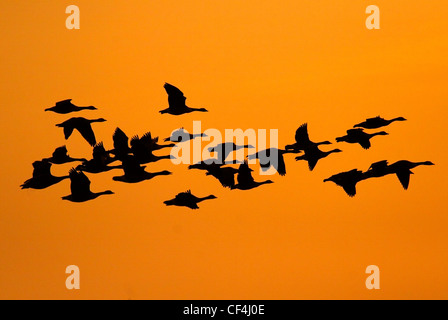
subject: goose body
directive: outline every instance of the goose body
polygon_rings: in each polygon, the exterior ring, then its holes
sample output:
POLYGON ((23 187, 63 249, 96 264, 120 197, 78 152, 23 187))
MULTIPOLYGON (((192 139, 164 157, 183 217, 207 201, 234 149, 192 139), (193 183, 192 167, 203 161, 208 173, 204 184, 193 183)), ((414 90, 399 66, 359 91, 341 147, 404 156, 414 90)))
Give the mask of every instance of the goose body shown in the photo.
POLYGON ((187 141, 192 140, 198 137, 207 137, 206 133, 194 134, 189 133, 182 128, 179 129, 175 131, 173 131, 169 138, 165 138, 164 140, 165 142, 169 141, 178 143, 187 141))
POLYGON ((33 166, 33 174, 32 178, 28 179, 21 185, 21 189, 44 189, 56 184, 65 179, 69 178, 69 176, 63 176, 59 177, 51 175, 51 165, 52 165, 49 161, 45 160, 40 161, 36 161, 32 164, 33 166))
POLYGON ((389 134, 383 131, 370 134, 367 133, 362 130, 364 129, 350 129, 348 130, 347 131, 347 135, 340 137, 336 138, 337 143, 338 142, 345 142, 353 144, 356 143, 360 144, 362 148, 366 149, 366 150, 370 148, 371 146, 370 139, 375 136, 382 135, 387 135, 389 134))
POLYGON ((249 168, 247 161, 244 162, 244 163, 239 166, 238 170, 237 181, 238 183, 232 187, 230 188, 233 189, 248 190, 253 189, 260 186, 264 184, 269 184, 274 182, 270 180, 261 181, 263 182, 258 182, 254 180, 251 173, 253 170, 249 168))
POLYGON ((406 119, 402 117, 392 118, 394 119, 386 120, 385 119, 378 116, 377 117, 366 119, 365 121, 358 124, 354 125, 354 129, 355 128, 376 129, 382 127, 387 126, 393 122, 398 121, 406 121, 406 119))
POLYGON ((244 148, 255 148, 251 145, 236 145, 235 143, 231 142, 225 142, 227 143, 222 143, 217 145, 213 147, 208 148, 209 153, 214 152, 217 154, 217 158, 220 162, 218 163, 225 163, 227 158, 230 154, 231 153, 244 148))
POLYGON ((232 167, 212 166, 207 169, 207 171, 206 175, 210 175, 216 178, 220 182, 223 187, 233 188, 235 185, 235 180, 234 175, 238 173, 240 171, 237 169, 232 167))
POLYGON ((361 181, 365 179, 365 177, 362 171, 355 169, 353 169, 353 170, 336 174, 324 180, 324 182, 331 181, 335 183, 337 185, 342 187, 347 194, 348 196, 353 197, 356 195, 356 184, 361 181))
POLYGON ((396 175, 404 189, 407 190, 409 186, 410 179, 410 175, 414 173, 411 170, 418 166, 425 165, 427 166, 435 164, 430 161, 418 162, 413 162, 405 160, 400 160, 388 166, 388 169, 390 173, 396 174, 396 175))
POLYGON ((96 139, 90 123, 98 122, 102 122, 107 121, 102 118, 91 120, 86 119, 81 117, 75 117, 57 125, 55 126, 63 128, 64 133, 66 141, 71 135, 75 128, 92 147, 96 144, 96 139))
POLYGON ((339 149, 335 149, 328 151, 323 151, 318 148, 319 147, 315 145, 306 149, 304 155, 299 156, 295 158, 296 161, 303 160, 307 161, 308 162, 309 170, 313 171, 319 160, 324 158, 333 153, 338 153, 343 151, 339 149))
POLYGON ((289 153, 299 153, 298 149, 283 150, 275 148, 270 148, 250 155, 248 157, 249 160, 255 159, 259 159, 259 163, 263 171, 267 171, 270 167, 274 167, 275 170, 282 176, 286 175, 286 168, 284 159, 283 155, 289 153))
POLYGON ((196 111, 203 112, 208 112, 208 110, 204 108, 191 108, 186 105, 186 98, 181 90, 174 86, 168 83, 165 83, 164 88, 168 95, 168 101, 169 107, 166 109, 160 111, 161 115, 167 113, 173 115, 180 115, 196 111))
POLYGON ((72 103, 72 99, 68 99, 57 102, 56 102, 55 106, 45 109, 45 111, 50 111, 61 114, 67 114, 73 112, 77 112, 83 110, 96 110, 98 109, 93 106, 77 106, 72 103))
POLYGON ((151 179, 157 176, 162 175, 171 175, 172 173, 168 171, 163 171, 152 173, 145 171, 146 166, 141 166, 135 156, 129 155, 122 162, 122 167, 124 171, 124 175, 118 176, 113 177, 113 180, 122 182, 131 183, 136 183, 151 179))
POLYGON ((183 206, 187 207, 191 209, 198 209, 198 203, 199 203, 205 200, 212 199, 216 199, 216 196, 212 195, 207 196, 202 198, 199 198, 193 195, 189 189, 188 191, 177 194, 174 198, 170 200, 164 201, 164 204, 168 206, 183 206))
POLYGON ((66 146, 62 146, 55 149, 51 157, 50 158, 46 158, 44 159, 54 164, 61 164, 78 161, 86 161, 86 159, 82 158, 73 158, 68 155, 68 152, 66 146))
POLYGON ((130 145, 131 143, 131 151, 139 162, 141 164, 149 163, 154 162, 165 159, 172 159, 171 155, 158 156, 153 154, 153 151, 160 149, 164 147, 169 147, 174 146, 174 144, 162 146, 157 145, 157 138, 152 140, 150 133, 148 133, 139 138, 138 136, 134 136, 131 140, 130 145))
POLYGON ((77 170, 73 168, 69 171, 71 194, 66 196, 62 197, 63 200, 67 200, 73 202, 83 202, 95 199, 100 196, 103 195, 113 194, 113 192, 109 190, 101 192, 95 193, 90 190, 90 185, 91 183, 87 176, 81 171, 77 171, 77 170))

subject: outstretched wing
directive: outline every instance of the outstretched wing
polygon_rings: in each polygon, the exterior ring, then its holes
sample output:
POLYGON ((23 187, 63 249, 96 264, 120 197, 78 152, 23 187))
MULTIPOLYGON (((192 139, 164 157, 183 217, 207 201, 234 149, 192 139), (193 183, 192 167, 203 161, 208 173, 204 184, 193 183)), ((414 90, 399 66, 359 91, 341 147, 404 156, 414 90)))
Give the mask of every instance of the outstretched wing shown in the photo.
POLYGON ((122 151, 127 150, 128 146, 128 140, 129 140, 127 136, 121 129, 117 127, 113 135, 113 141, 114 149, 116 150, 120 150, 122 151))
POLYGON ((368 149, 371 147, 371 144, 369 139, 361 139, 359 142, 359 143, 362 147, 363 148, 367 150, 368 149))
POLYGON ((186 107, 185 103, 186 99, 186 98, 181 90, 180 90, 176 87, 168 83, 164 83, 164 87, 168 95, 169 108, 172 109, 176 109, 186 107))
POLYGON ((409 185, 410 179, 410 175, 413 173, 409 170, 401 170, 396 172, 396 176, 397 176, 401 184, 405 190, 407 190, 409 185))
POLYGON ((90 181, 86 175, 81 171, 77 171, 74 167, 69 172, 69 177, 71 181, 71 185, 70 186, 72 195, 82 195, 90 193, 90 181))
POLYGON ((63 105, 71 102, 73 100, 71 99, 68 99, 64 100, 56 102, 56 106, 63 105))
POLYGON ((354 183, 347 183, 342 186, 345 192, 346 192, 349 197, 354 197, 356 194, 356 184, 354 183))
POLYGON ((239 166, 237 178, 238 183, 243 185, 245 184, 249 184, 254 182, 254 180, 251 173, 252 170, 249 168, 248 163, 247 161, 243 161, 245 162, 243 163, 239 166))
POLYGON ((80 133, 84 138, 91 146, 95 146, 96 142, 96 140, 94 132, 90 124, 86 124, 78 127, 77 128, 80 133))
POLYGON ((310 141, 307 128, 307 123, 304 123, 296 130, 295 139, 297 143, 306 144, 310 142, 310 141))

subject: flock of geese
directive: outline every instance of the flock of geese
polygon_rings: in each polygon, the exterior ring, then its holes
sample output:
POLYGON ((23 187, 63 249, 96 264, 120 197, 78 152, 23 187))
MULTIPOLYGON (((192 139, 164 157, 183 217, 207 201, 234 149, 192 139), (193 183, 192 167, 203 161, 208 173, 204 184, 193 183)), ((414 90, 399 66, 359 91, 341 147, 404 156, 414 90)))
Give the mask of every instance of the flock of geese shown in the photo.
MULTIPOLYGON (((141 136, 135 135, 131 139, 118 127, 113 134, 113 149, 107 151, 102 142, 97 143, 92 124, 107 121, 101 118, 91 120, 81 117, 73 117, 55 126, 62 128, 66 140, 71 136, 74 130, 78 131, 81 135, 93 148, 92 159, 70 157, 65 146, 56 148, 51 157, 33 162, 33 176, 21 185, 21 189, 45 189, 66 179, 70 180, 70 194, 61 198, 74 202, 83 202, 94 199, 102 195, 113 194, 110 190, 99 192, 91 192, 90 180, 85 173, 96 174, 116 169, 123 171, 122 175, 114 176, 112 180, 127 183, 136 183, 152 179, 157 176, 170 175, 171 171, 148 172, 144 165, 164 159, 172 159, 171 155, 156 156, 153 151, 174 147, 179 143, 198 138, 207 137, 204 133, 191 135, 182 128, 173 131, 170 137, 164 139, 165 144, 158 144, 158 137, 152 138, 150 131, 141 136), (72 162, 80 162, 78 166, 71 168, 67 176, 54 176, 51 172, 51 166, 72 162)), ((223 186, 231 189, 250 190, 265 184, 274 183, 270 180, 255 181, 247 160, 226 160, 232 152, 242 149, 252 149, 253 145, 237 145, 231 141, 209 148, 208 152, 216 154, 216 158, 207 159, 195 164, 189 165, 189 169, 205 170, 207 176, 212 176, 223 186), (238 169, 229 165, 238 163, 238 169)), ((319 161, 333 153, 343 152, 338 148, 327 151, 321 150, 319 146, 332 144, 330 141, 314 142, 309 139, 308 128, 306 122, 296 130, 294 143, 286 145, 284 149, 270 148, 247 155, 248 160, 258 159, 261 169, 265 171, 273 168, 283 177, 286 173, 284 154, 300 154, 295 157, 296 161, 306 160, 311 172, 319 161)), ((408 188, 412 168, 422 165, 433 165, 431 161, 415 162, 403 160, 390 164, 385 160, 373 163, 366 172, 356 169, 336 174, 324 180, 324 182, 331 181, 342 188, 351 197, 355 196, 357 183, 372 178, 395 174, 405 190, 408 188)), ((384 131, 369 133, 363 130, 379 129, 397 121, 406 121, 403 117, 387 120, 378 116, 355 125, 342 136, 336 138, 336 142, 358 144, 365 149, 371 148, 371 138, 388 134, 384 131)), ((193 112, 208 112, 203 108, 191 108, 186 105, 186 98, 180 89, 166 82, 164 88, 168 96, 168 108, 160 111, 161 114, 180 115, 193 112)), ((196 197, 189 191, 178 193, 174 198, 163 202, 168 206, 183 206, 197 210, 199 202, 210 199, 216 199, 214 195, 196 197)), ((76 106, 69 99, 57 102, 53 107, 44 110, 62 114, 66 114, 87 110, 96 110, 95 106, 76 106)))

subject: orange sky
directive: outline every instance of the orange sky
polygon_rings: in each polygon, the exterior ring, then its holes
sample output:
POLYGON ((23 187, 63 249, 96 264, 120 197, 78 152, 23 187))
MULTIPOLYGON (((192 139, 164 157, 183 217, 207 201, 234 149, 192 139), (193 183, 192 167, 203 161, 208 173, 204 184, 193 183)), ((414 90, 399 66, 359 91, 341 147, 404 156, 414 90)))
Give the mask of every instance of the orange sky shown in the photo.
MULTIPOLYGON (((447 173, 446 137, 446 110, 448 23, 445 16, 448 4, 442 1, 294 1, 157 1, 76 1, 72 3, 46 0, 37 2, 1 1, 0 34, 3 44, 0 54, 1 100, 2 172, 0 212, 0 298, 59 299, 331 299, 448 298, 446 181, 447 173), (167 160, 148 165, 148 171, 170 170, 175 174, 132 185, 111 181, 118 171, 90 176, 93 191, 113 190, 115 194, 77 205, 60 199, 70 193, 68 180, 44 190, 19 190, 19 185, 31 176, 33 161, 50 156, 55 147, 66 144, 71 157, 90 157, 90 148, 77 132, 66 142, 60 129, 53 126, 70 117, 42 111, 67 97, 80 105, 96 105, 99 110, 75 114, 89 119, 103 117, 109 121, 93 125, 98 139, 112 149, 112 133, 118 125, 130 136, 149 131, 164 138, 180 125, 190 130, 194 120, 201 120, 203 128, 279 129, 279 146, 293 142, 295 128, 307 121, 312 141, 331 140, 344 134, 346 129, 368 117, 379 115, 388 118, 403 116, 409 120, 386 127, 390 136, 373 138, 371 150, 365 151, 359 145, 337 144, 344 151, 321 161, 311 173, 305 163, 286 157, 287 175, 270 177, 276 182, 250 191, 230 191, 200 171, 190 171, 184 166, 174 166, 167 160), (356 198, 349 198, 339 186, 321 181, 333 174, 355 168, 366 170, 371 162, 382 160, 432 160, 437 166, 415 168, 408 191, 404 191, 395 176, 360 182, 356 198), (194 113, 178 117, 157 113, 168 105, 163 82, 175 84, 185 93, 189 107, 206 107, 210 113, 194 113), (162 202, 189 188, 198 196, 214 194, 219 198, 201 203, 199 211, 165 206, 162 202), (381 31, 365 29, 365 7, 375 3, 381 10, 381 31), (381 290, 366 290, 364 269, 373 263, 381 269, 381 290), (65 266, 76 264, 81 270, 81 290, 65 289, 65 266), (65 6, 78 4, 81 14, 81 30, 65 29, 65 6)), ((52 167, 54 175, 65 175, 71 164, 52 167)))

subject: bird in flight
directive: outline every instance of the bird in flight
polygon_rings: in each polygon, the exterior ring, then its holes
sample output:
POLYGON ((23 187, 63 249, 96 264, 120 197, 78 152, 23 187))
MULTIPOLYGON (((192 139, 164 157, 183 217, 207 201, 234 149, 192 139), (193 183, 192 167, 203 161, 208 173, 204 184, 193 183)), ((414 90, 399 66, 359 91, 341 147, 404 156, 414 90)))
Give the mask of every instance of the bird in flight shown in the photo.
POLYGON ((339 149, 335 149, 328 151, 321 151, 317 145, 313 145, 313 146, 305 148, 305 152, 303 155, 295 157, 295 161, 304 160, 308 162, 309 170, 312 171, 315 167, 320 159, 322 159, 333 153, 338 153, 343 151, 339 149))
POLYGON ((175 206, 183 206, 187 207, 191 209, 197 209, 199 208, 197 204, 202 201, 212 199, 216 199, 217 197, 213 195, 211 195, 204 197, 200 198, 193 195, 190 190, 185 191, 187 192, 183 192, 176 195, 173 199, 165 201, 164 202, 165 205, 170 206, 174 205, 175 206))
POLYGON ((307 123, 304 123, 296 130, 295 137, 296 142, 292 144, 284 146, 286 150, 293 150, 300 151, 308 149, 313 148, 320 145, 331 144, 331 142, 329 141, 324 141, 316 143, 311 141, 309 137, 307 123))
POLYGON ((404 121, 408 120, 403 117, 399 117, 388 120, 384 120, 386 119, 379 117, 381 116, 376 116, 378 117, 370 118, 366 119, 365 121, 358 124, 354 125, 354 129, 355 128, 376 129, 382 127, 387 126, 393 122, 398 121, 404 121))
POLYGON ((376 136, 383 135, 388 135, 388 133, 383 131, 378 132, 370 134, 363 131, 363 129, 358 128, 356 129, 351 129, 347 130, 347 135, 341 137, 337 137, 336 140, 338 142, 356 143, 360 144, 362 148, 366 150, 370 148, 371 146, 370 139, 376 136))
POLYGON ((263 171, 268 171, 272 167, 282 176, 286 175, 286 168, 284 159, 283 155, 289 153, 299 153, 300 151, 296 149, 283 150, 275 148, 271 148, 264 150, 260 151, 254 154, 248 155, 249 160, 255 159, 259 159, 260 166, 263 171))
POLYGON ((36 189, 44 189, 53 185, 65 179, 69 178, 69 176, 63 176, 59 177, 51 175, 51 168, 52 164, 48 160, 44 159, 42 160, 33 162, 32 167, 33 165, 33 171, 32 178, 28 179, 21 185, 21 189, 29 189, 27 188, 36 189))
POLYGON ((196 111, 203 112, 208 112, 208 110, 204 108, 191 108, 186 105, 186 98, 181 90, 174 86, 168 83, 164 83, 164 88, 168 95, 168 101, 169 107, 166 109, 160 111, 161 114, 167 113, 173 115, 180 115, 196 111))
POLYGON ((354 197, 356 194, 356 184, 361 181, 365 179, 363 172, 357 169, 354 169, 349 171, 336 174, 324 180, 324 182, 331 181, 337 185, 342 187, 349 197, 354 197))
POLYGON ((62 197, 63 200, 67 200, 73 202, 83 202, 95 199, 101 195, 105 195, 114 194, 112 191, 108 190, 101 192, 95 193, 90 190, 90 185, 91 183, 87 176, 81 171, 77 171, 76 169, 72 168, 69 172, 71 194, 66 196, 62 197))
POLYGON ((251 172, 254 171, 248 167, 248 162, 246 161, 240 165, 238 169, 237 182, 239 182, 230 188, 232 189, 249 190, 260 186, 264 184, 269 184, 274 182, 270 180, 266 180, 261 182, 256 182, 252 176, 251 172))
POLYGON ((70 119, 55 126, 63 128, 64 133, 66 141, 71 135, 74 129, 76 129, 91 146, 95 146, 96 142, 96 138, 91 126, 91 123, 98 122, 105 122, 106 120, 102 118, 90 120, 80 117, 75 117, 70 119))
POLYGON ((83 110, 96 110, 98 109, 93 106, 77 106, 72 103, 72 99, 68 99, 57 102, 56 102, 55 106, 45 109, 45 111, 50 111, 61 114, 67 114, 73 112, 77 112, 83 110))
POLYGON ((68 155, 68 152, 66 146, 62 146, 55 149, 51 157, 47 158, 43 159, 46 160, 54 164, 62 164, 77 161, 86 161, 86 159, 84 158, 73 158, 68 155))

